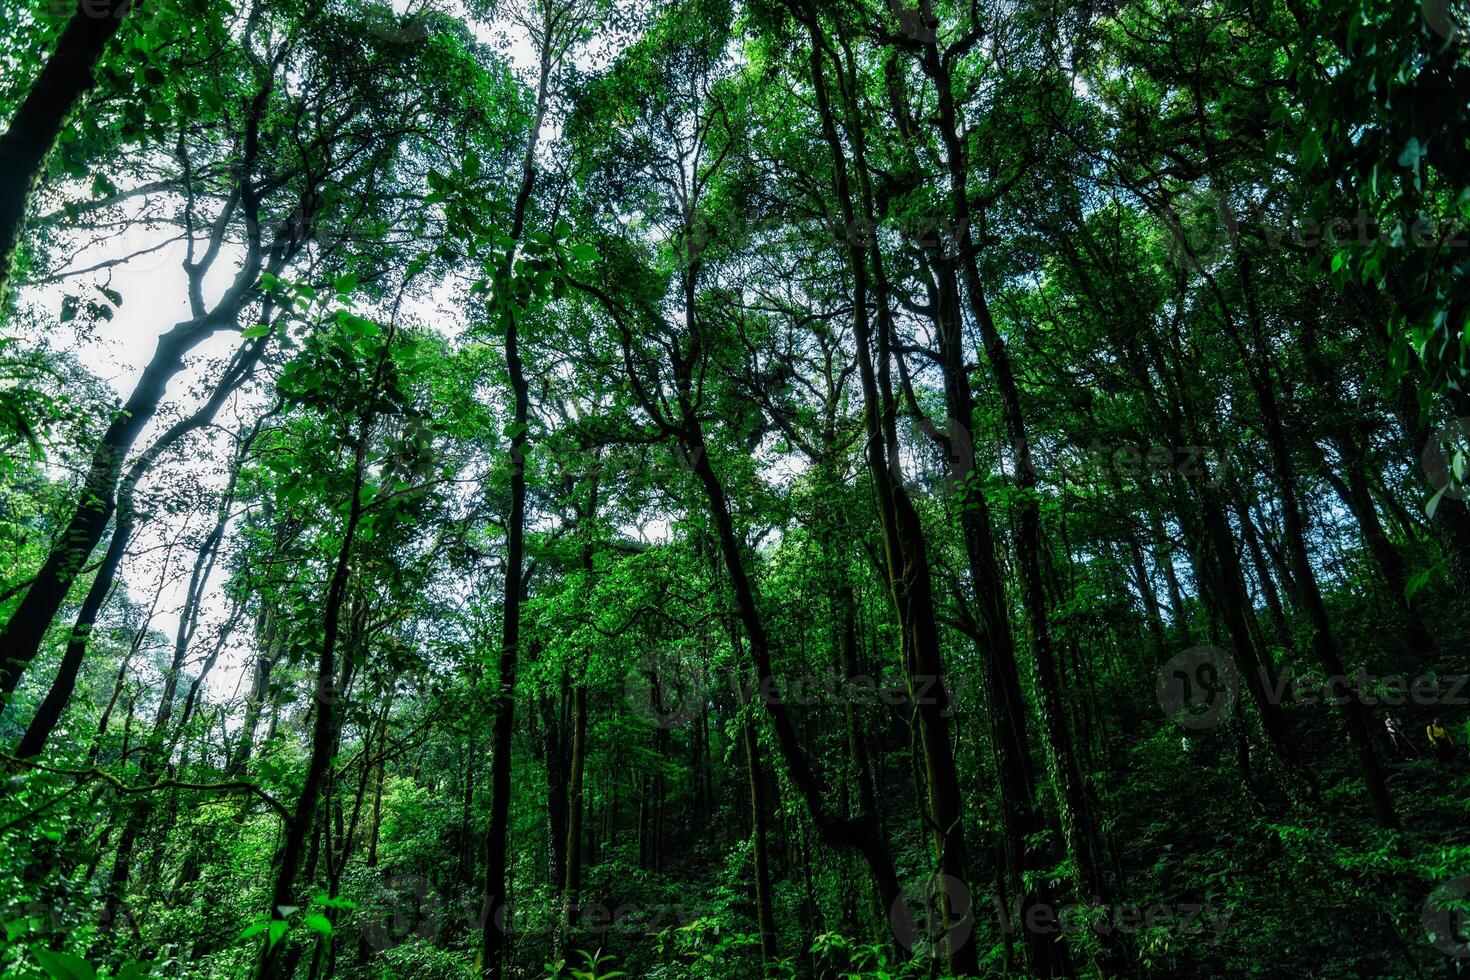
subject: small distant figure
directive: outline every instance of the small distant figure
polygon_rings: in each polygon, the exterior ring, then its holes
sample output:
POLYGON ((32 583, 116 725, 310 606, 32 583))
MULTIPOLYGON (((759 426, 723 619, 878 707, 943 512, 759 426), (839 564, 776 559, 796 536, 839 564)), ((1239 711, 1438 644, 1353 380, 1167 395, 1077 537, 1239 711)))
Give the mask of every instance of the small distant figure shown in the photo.
POLYGON ((1392 754, 1396 757, 1402 757, 1415 754, 1412 744, 1403 728, 1402 723, 1396 716, 1390 714, 1384 718, 1385 733, 1388 739, 1392 754))
POLYGON ((1454 761, 1455 751, 1447 730, 1442 724, 1439 718, 1435 717, 1426 728, 1426 734, 1432 751, 1437 763, 1444 764, 1454 761))

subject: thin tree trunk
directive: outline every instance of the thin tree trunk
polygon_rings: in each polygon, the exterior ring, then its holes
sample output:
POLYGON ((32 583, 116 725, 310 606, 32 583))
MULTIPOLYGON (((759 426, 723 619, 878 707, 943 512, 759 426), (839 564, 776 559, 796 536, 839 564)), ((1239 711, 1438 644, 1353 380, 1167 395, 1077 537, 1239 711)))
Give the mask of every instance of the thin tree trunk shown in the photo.
POLYGON ((768 804, 766 798, 765 775, 761 765, 759 745, 755 719, 750 715, 742 725, 751 803, 751 821, 754 856, 754 886, 763 970, 768 970, 778 957, 774 916, 772 904, 768 846, 768 804))
MULTIPOLYGON (((4 662, 0 664, 0 693, 7 701, 39 649, 78 572, 100 540, 115 509, 118 486, 127 453, 157 411, 170 382, 182 368, 186 354, 217 331, 234 326, 243 310, 253 301, 258 274, 263 270, 277 275, 309 239, 310 209, 303 206, 278 230, 266 261, 258 226, 259 201, 253 189, 240 192, 245 200, 247 235, 246 255, 227 290, 212 310, 207 310, 197 295, 191 297, 192 318, 178 323, 162 334, 132 393, 112 420, 92 455, 77 506, 18 607, 0 632, 4 662)), ((251 105, 239 178, 245 187, 252 186, 254 163, 258 150, 258 125, 273 86, 269 78, 257 93, 251 105)), ((222 221, 202 262, 187 267, 195 284, 218 254, 218 244, 226 226, 222 221)), ((263 317, 269 322, 269 307, 263 317)))
MULTIPOLYGON (((1327 677, 1345 677, 1343 662, 1308 549, 1299 486, 1269 365, 1265 363, 1265 324, 1257 304, 1252 270, 1246 255, 1238 249, 1235 254, 1235 266, 1245 299, 1247 314, 1255 335, 1255 365, 1247 360, 1248 374, 1263 416, 1264 434, 1276 472, 1276 481, 1280 492, 1286 546, 1298 601, 1313 629, 1313 646, 1327 677)), ((1381 826, 1393 828, 1399 823, 1373 745, 1365 705, 1351 688, 1339 702, 1351 746, 1355 753, 1375 816, 1381 826)), ((1236 334, 1230 312, 1222 306, 1221 314, 1246 359, 1252 357, 1236 334)))
MULTIPOLYGON (((507 297, 500 312, 506 329, 504 347, 513 400, 510 489, 511 503, 506 525, 507 537, 501 643, 496 691, 492 709, 491 807, 486 842, 486 866, 482 916, 481 970, 486 979, 499 980, 504 974, 505 931, 508 927, 507 849, 516 681, 519 651, 524 569, 524 532, 526 501, 525 458, 529 426, 529 390, 519 350, 518 321, 507 297)), ((535 115, 522 162, 521 180, 514 206, 510 237, 512 244, 496 288, 509 293, 515 250, 524 232, 526 215, 536 178, 536 154, 548 103, 553 41, 549 23, 542 41, 535 115)))
MULTIPOLYGON (((897 475, 898 459, 891 446, 897 441, 891 426, 891 396, 881 399, 872 357, 872 338, 868 315, 867 261, 861 243, 850 235, 847 240, 847 259, 853 282, 853 320, 867 434, 867 463, 879 496, 889 586, 900 627, 903 658, 925 762, 928 815, 944 880, 940 898, 950 969, 959 974, 978 972, 964 835, 963 804, 949 731, 949 705, 933 599, 927 544, 916 510, 897 475)), ((831 154, 837 200, 845 229, 858 229, 844 151, 827 91, 823 53, 826 46, 815 7, 807 4, 805 18, 811 44, 810 72, 823 132, 831 154)), ((886 371, 888 331, 880 325, 879 349, 886 371)), ((887 303, 879 302, 880 318, 887 303)))
MULTIPOLYGON (((325 599, 323 618, 323 640, 316 671, 314 695, 314 722, 312 748, 302 789, 290 821, 284 827, 284 840, 277 857, 276 875, 269 914, 272 920, 286 919, 284 909, 301 904, 295 900, 296 876, 301 864, 303 848, 315 822, 316 809, 338 740, 339 730, 336 651, 343 605, 346 600, 355 535, 363 513, 362 490, 365 484, 367 455, 374 415, 370 407, 364 410, 357 437, 348 515, 325 599)), ((288 942, 263 943, 255 974, 256 980, 279 980, 287 961, 284 956, 288 942)), ((394 331, 391 327, 387 333, 371 390, 376 391, 384 375, 384 368, 391 354, 394 331)))
POLYGON ((30 198, 48 157, 72 111, 95 84, 95 66, 132 5, 131 0, 81 0, 37 79, 21 103, 0 140, 0 305, 4 305, 6 289, 30 198))

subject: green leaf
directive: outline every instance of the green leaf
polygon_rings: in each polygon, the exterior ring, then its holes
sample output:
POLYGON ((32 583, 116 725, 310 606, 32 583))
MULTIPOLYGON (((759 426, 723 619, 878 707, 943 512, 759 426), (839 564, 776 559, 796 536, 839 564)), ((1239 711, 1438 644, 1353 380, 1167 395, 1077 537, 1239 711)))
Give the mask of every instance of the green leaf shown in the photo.
POLYGON ((1416 137, 1410 137, 1397 159, 1398 165, 1411 169, 1417 169, 1420 160, 1423 155, 1424 147, 1416 137))
POLYGON ((53 980, 95 980, 95 970, 86 960, 73 954, 62 952, 54 952, 40 947, 32 951, 38 962, 53 980))
POLYGON ((1441 500, 1449 488, 1448 482, 1445 487, 1440 488, 1426 504, 1425 509, 1426 516, 1433 518, 1441 500))
POLYGON ((569 251, 573 259, 580 262, 593 262, 597 260, 599 256, 597 249, 592 245, 588 243, 576 243, 571 246, 569 251))
POLYGON ((376 336, 382 332, 381 327, 373 321, 346 311, 338 311, 334 317, 335 321, 346 332, 359 337, 365 337, 376 336))
POLYGON ((334 281, 334 288, 338 294, 350 294, 358 287, 358 279, 354 274, 348 273, 337 277, 334 281))
POLYGON ((1412 575, 1405 586, 1404 597, 1406 602, 1411 602, 1415 594, 1425 586, 1432 576, 1433 569, 1426 569, 1412 575))
POLYGON ((1304 169, 1311 170, 1323 157, 1323 151, 1321 139, 1317 132, 1309 130, 1303 137, 1300 153, 1300 161, 1304 169))
POLYGON ((270 331, 270 327, 265 324, 259 324, 242 330, 241 335, 242 339, 253 339, 266 336, 270 331))

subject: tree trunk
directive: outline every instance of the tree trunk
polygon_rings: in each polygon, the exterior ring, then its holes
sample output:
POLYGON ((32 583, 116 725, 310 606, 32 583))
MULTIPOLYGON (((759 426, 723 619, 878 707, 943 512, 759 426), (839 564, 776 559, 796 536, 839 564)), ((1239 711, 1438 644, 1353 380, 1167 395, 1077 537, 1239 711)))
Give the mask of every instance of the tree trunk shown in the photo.
POLYGON ((761 765, 757 730, 754 716, 748 716, 742 726, 751 804, 751 821, 754 856, 754 886, 763 970, 768 970, 778 957, 774 916, 772 904, 767 835, 768 807, 766 798, 765 775, 761 765))
MULTIPOLYGON (((338 740, 339 726, 336 653, 342 609, 347 596, 354 539, 363 512, 362 494, 372 422, 371 409, 364 411, 356 444, 349 513, 325 598, 322 646, 317 665, 314 694, 314 721, 312 745, 305 780, 291 819, 284 828, 284 840, 277 857, 277 869, 269 913, 271 920, 285 920, 284 908, 301 905, 295 893, 296 876, 301 864, 304 846, 314 824, 317 807, 338 740)), ((287 941, 264 943, 257 963, 255 980, 279 980, 286 966, 287 941)), ((391 354, 393 331, 388 331, 373 390, 382 377, 384 365, 391 354)))
MULTIPOLYGON (((1252 270, 1248 258, 1241 250, 1235 251, 1235 263, 1254 336, 1255 365, 1247 359, 1247 369, 1262 416, 1264 433, 1276 472, 1276 481, 1280 492, 1286 546, 1298 601, 1313 629, 1313 646, 1327 678, 1345 678, 1343 663, 1308 548, 1298 482, 1265 349, 1266 337, 1263 318, 1258 308, 1252 270)), ((1394 828, 1399 823, 1374 749, 1366 709, 1357 693, 1348 687, 1340 701, 1344 722, 1377 820, 1382 827, 1394 828)), ((1245 359, 1252 354, 1238 338, 1229 309, 1221 312, 1245 359)))
POLYGON ((575 686, 573 697, 572 745, 569 782, 566 844, 564 850, 566 857, 565 888, 565 919, 568 937, 575 928, 580 915, 579 897, 582 884, 583 823, 585 805, 583 797, 586 754, 587 696, 586 684, 580 680, 575 686))
POLYGON ((95 84, 95 67, 132 4, 131 0, 80 0, 42 71, 20 105, 0 141, 0 306, 4 305, 7 286, 31 194, 71 112, 95 84))
MULTIPOLYGON (((879 497, 889 587, 900 630, 903 662, 925 762, 928 815, 938 854, 938 867, 944 878, 940 903, 951 970, 964 975, 978 972, 971 893, 968 889, 967 851, 964 836, 963 803, 949 732, 950 709, 934 607, 927 545, 918 515, 897 473, 898 459, 887 447, 897 440, 891 429, 891 396, 881 399, 872 356, 872 338, 868 315, 867 261, 856 235, 857 223, 844 152, 827 92, 822 52, 826 47, 815 8, 808 3, 805 17, 811 42, 810 72, 823 132, 831 154, 837 201, 847 235, 847 261, 853 281, 853 322, 867 433, 867 464, 879 497)), ((888 331, 880 327, 879 347, 883 365, 887 368, 888 331)), ((879 303, 881 318, 887 303, 879 303)))
MULTIPOLYGON (((485 977, 498 980, 504 972, 505 931, 510 927, 507 906, 507 846, 516 682, 519 652, 522 599, 524 591, 524 533, 526 502, 525 458, 529 427, 529 390, 520 354, 517 315, 507 294, 500 312, 506 329, 504 347, 513 400, 510 491, 511 509, 508 518, 501 644, 496 692, 493 702, 490 817, 487 831, 485 889, 482 911, 481 969, 485 977)), ((514 207, 510 238, 513 243, 501 271, 497 290, 509 294, 515 250, 524 232, 527 209, 536 179, 536 154, 548 102, 553 40, 548 33, 542 40, 536 111, 523 159, 520 185, 514 207)))

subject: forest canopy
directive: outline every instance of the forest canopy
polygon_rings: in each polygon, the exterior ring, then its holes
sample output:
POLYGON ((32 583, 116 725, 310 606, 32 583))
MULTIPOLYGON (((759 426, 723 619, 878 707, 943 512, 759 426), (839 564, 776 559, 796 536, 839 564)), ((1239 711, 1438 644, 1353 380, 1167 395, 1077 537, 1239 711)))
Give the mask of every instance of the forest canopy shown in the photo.
POLYGON ((463 978, 1408 978, 1460 976, 1470 960, 1470 250, 1470 16, 1463 0, 235 0, 13 0, 0 14, 0 973, 29 980, 463 978))

